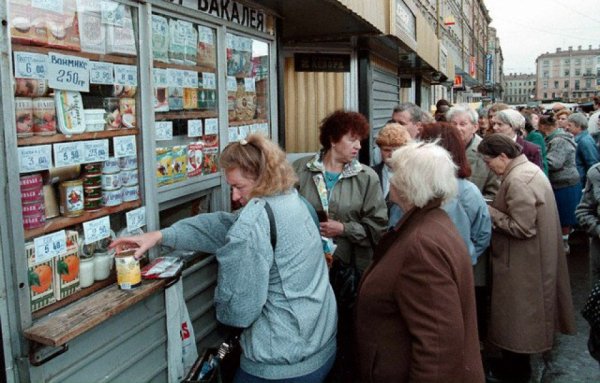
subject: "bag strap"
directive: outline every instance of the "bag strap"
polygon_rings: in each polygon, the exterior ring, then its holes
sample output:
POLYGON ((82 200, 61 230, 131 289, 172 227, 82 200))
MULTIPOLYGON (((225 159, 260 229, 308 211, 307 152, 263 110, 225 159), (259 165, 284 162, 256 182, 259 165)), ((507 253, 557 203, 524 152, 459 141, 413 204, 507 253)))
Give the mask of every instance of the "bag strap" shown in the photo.
POLYGON ((277 241, 277 237, 275 221, 274 216, 272 209, 270 205, 266 200, 265 203, 265 209, 267 213, 269 221, 270 227, 270 235, 271 243, 273 250, 274 252, 275 250, 277 241))

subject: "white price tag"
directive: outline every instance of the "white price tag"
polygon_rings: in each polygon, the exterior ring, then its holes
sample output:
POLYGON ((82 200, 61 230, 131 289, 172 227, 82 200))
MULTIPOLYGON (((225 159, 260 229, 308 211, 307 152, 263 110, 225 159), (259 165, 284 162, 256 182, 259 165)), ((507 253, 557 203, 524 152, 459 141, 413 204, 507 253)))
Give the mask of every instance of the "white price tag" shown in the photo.
POLYGON ((129 136, 121 136, 113 137, 113 146, 114 156, 116 157, 135 156, 137 151, 136 146, 136 140, 134 134, 129 136))
POLYGON ((211 119, 206 119, 204 123, 205 125, 205 130, 204 135, 218 134, 218 119, 216 118, 209 118, 211 119))
POLYGON ((188 133, 188 137, 197 137, 202 136, 202 120, 189 120, 187 121, 188 133))
POLYGON ((173 122, 171 121, 161 121, 155 123, 156 131, 156 141, 167 140, 172 140, 173 138, 173 122))
POLYGON ((47 79, 48 63, 48 56, 43 54, 24 52, 14 52, 15 78, 47 79))
POLYGON ((64 10, 63 0, 32 0, 31 3, 32 7, 49 11, 57 13, 62 14, 64 10))
POLYGON ((114 25, 116 26, 123 27, 124 23, 125 12, 124 5, 115 2, 111 0, 107 1, 102 0, 101 3, 101 12, 102 24, 114 25))
POLYGON ((205 89, 216 89, 216 77, 214 73, 207 72, 203 72, 202 75, 202 87, 205 89))
POLYGON ((183 87, 184 85, 184 75, 182 70, 180 70, 168 68, 167 71, 167 82, 169 87, 183 87))
POLYGON ((239 133, 239 139, 245 139, 250 133, 250 126, 248 125, 243 125, 245 126, 240 126, 238 127, 239 133))
POLYGON ((25 173, 43 170, 46 170, 52 167, 52 145, 42 145, 38 146, 20 147, 18 149, 19 169, 20 173, 25 173))
POLYGON ((252 78, 244 78, 244 85, 246 92, 255 92, 255 78, 251 77, 252 78))
POLYGON ((131 232, 146 225, 146 216, 145 207, 143 206, 137 209, 133 210, 126 213, 127 230, 131 232))
POLYGON ((202 26, 198 26, 198 36, 199 42, 211 45, 214 43, 214 34, 213 29, 208 27, 202 26))
POLYGON ((236 92, 237 90, 237 81, 235 77, 233 76, 228 76, 227 79, 227 91, 230 92, 236 92))
POLYGON ((105 238, 110 237, 110 223, 109 216, 105 216, 94 220, 85 222, 83 223, 84 241, 85 244, 89 244, 101 240, 105 238))
POLYGON ((54 153, 54 157, 55 167, 61 167, 80 164, 83 162, 84 155, 83 142, 68 142, 66 143, 58 143, 53 145, 54 153))
POLYGON ((132 65, 122 65, 114 64, 114 68, 115 84, 133 86, 137 86, 137 67, 132 65))
POLYGON ((238 128, 236 127, 229 127, 228 134, 228 140, 230 143, 239 141, 239 135, 238 128))
POLYGON ((98 84, 111 85, 115 83, 114 74, 114 64, 105 62, 98 62, 90 61, 90 84, 98 84))
POLYGON ((168 87, 167 69, 157 68, 153 68, 153 77, 154 87, 157 88, 161 88, 168 87))
POLYGON ((57 232, 42 236, 34 239, 35 255, 35 262, 38 263, 47 261, 64 253, 66 253, 67 248, 66 241, 66 234, 65 229, 57 232))
POLYGON ((189 88, 198 88, 198 73, 194 71, 189 71, 185 70, 187 71, 183 71, 184 79, 184 87, 189 88))
POLYGON ((103 140, 83 141, 83 163, 100 162, 108 160, 109 156, 109 139, 101 139, 103 140))
POLYGON ((49 87, 56 89, 89 92, 89 83, 90 67, 88 59, 75 56, 57 54, 50 51, 48 62, 48 83, 49 87))

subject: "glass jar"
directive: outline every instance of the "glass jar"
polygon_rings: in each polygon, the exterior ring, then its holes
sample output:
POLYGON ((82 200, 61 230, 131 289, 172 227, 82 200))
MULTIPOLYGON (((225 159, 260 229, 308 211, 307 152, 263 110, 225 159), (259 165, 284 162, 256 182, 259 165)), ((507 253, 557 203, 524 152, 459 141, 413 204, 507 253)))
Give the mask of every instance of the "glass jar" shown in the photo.
POLYGON ((94 280, 97 281, 103 280, 109 277, 110 273, 112 269, 113 261, 113 256, 112 252, 102 252, 94 254, 94 280))
POLYGON ((89 257, 81 257, 80 262, 79 279, 80 277, 80 287, 85 288, 90 286, 94 283, 95 271, 94 265, 95 263, 95 256, 89 257))

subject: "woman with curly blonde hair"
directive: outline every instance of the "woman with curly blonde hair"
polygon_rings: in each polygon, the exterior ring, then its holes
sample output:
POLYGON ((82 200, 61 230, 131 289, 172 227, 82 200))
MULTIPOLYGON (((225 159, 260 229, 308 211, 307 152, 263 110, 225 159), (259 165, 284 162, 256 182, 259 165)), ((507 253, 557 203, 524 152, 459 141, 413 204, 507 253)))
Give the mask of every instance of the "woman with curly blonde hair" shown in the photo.
POLYGON ((243 350, 235 382, 264 382, 274 380, 288 380, 311 383, 322 382, 333 365, 336 351, 336 333, 337 313, 335 297, 329 282, 319 231, 308 208, 294 188, 296 177, 283 152, 277 145, 260 135, 250 135, 245 140, 229 144, 222 152, 220 162, 232 191, 232 200, 243 207, 235 213, 218 212, 199 215, 179 221, 170 227, 138 236, 118 239, 111 246, 136 248, 135 255, 140 256, 147 250, 158 243, 176 249, 215 253, 219 265, 217 285, 214 297, 217 319, 222 323, 243 329, 240 340, 243 350))

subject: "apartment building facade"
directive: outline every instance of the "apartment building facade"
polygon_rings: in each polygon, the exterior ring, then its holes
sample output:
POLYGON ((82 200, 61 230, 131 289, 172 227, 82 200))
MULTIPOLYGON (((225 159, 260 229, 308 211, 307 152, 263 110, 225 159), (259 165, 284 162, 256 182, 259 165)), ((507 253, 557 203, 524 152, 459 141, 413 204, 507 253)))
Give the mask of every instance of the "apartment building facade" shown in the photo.
POLYGON ((511 105, 524 104, 534 101, 536 92, 536 75, 534 74, 510 73, 504 77, 503 90, 504 88, 504 102, 511 105))

